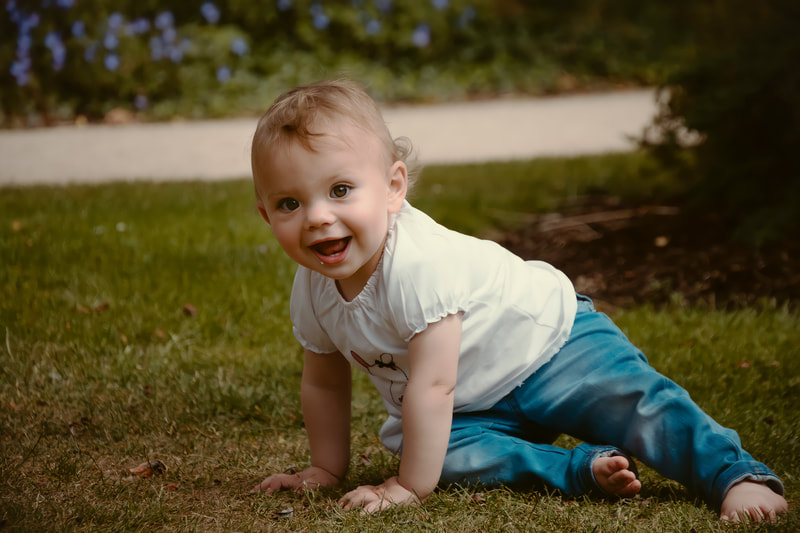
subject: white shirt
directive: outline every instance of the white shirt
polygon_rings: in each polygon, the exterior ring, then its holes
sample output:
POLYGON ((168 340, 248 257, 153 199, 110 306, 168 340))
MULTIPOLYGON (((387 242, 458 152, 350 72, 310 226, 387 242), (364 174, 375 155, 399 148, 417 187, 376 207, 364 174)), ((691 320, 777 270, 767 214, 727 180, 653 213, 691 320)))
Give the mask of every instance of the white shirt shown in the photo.
POLYGON ((493 242, 461 234, 442 226, 406 202, 392 222, 381 261, 362 291, 350 303, 340 295, 333 280, 303 267, 298 267, 291 298, 291 316, 295 335, 304 348, 319 353, 340 352, 356 368, 366 372, 380 393, 390 416, 381 432, 381 439, 388 448, 398 451, 401 443, 401 403, 408 377, 408 342, 418 333, 449 314, 462 313, 462 336, 454 401, 454 411, 476 411, 489 408, 519 385, 553 356, 568 339, 577 309, 576 296, 572 284, 565 275, 548 264, 540 261, 525 261, 493 242))

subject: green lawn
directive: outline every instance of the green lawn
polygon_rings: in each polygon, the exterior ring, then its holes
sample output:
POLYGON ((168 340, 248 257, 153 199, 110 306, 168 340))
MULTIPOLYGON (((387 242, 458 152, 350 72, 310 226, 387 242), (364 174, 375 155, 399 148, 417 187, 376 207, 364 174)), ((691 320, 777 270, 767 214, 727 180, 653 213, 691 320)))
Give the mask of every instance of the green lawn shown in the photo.
MULTIPOLYGON (((243 180, 223 183, 120 184, 91 187, 0 189, 0 528, 11 530, 169 530, 448 531, 534 530, 539 531, 727 531, 708 508, 689 498, 681 487, 644 468, 642 496, 623 502, 572 500, 550 493, 454 488, 433 495, 424 507, 394 510, 373 518, 340 511, 333 504, 341 491, 308 495, 250 496, 247 491, 268 473, 308 464, 298 396, 301 353, 290 331, 287 302, 294 270, 255 211, 250 182, 243 180), (167 472, 148 478, 132 477, 126 470, 148 460, 161 460, 167 472), (280 512, 293 507, 290 519, 280 512)), ((656 367, 686 387, 698 403, 724 424, 738 430, 748 450, 784 478, 792 505, 800 483, 800 356, 800 313, 766 304, 760 308, 727 313, 705 308, 630 309, 614 317, 656 367)), ((554 210, 567 199, 600 188, 626 196, 659 196, 670 186, 641 155, 427 168, 412 201, 436 218, 459 230, 487 235, 493 227, 512 227, 524 212, 554 210)), ((352 467, 344 489, 380 481, 396 468, 396 460, 382 450, 377 435, 384 412, 368 381, 359 375, 355 380, 352 467)), ((753 529, 800 530, 800 515, 794 510, 776 526, 753 529)))

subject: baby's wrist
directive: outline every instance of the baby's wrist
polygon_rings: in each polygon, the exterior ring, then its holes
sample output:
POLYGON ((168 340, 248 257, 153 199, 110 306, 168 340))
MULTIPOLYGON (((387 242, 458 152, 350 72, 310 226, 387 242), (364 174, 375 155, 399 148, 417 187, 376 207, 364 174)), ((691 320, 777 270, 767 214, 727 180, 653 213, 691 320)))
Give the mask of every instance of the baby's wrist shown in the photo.
POLYGON ((304 470, 301 474, 305 478, 317 478, 321 477, 326 478, 330 481, 329 485, 338 485, 344 481, 343 477, 338 476, 326 469, 318 466, 312 465, 304 470))
POLYGON ((395 476, 393 479, 395 484, 400 488, 407 493, 408 500, 412 500, 418 502, 422 502, 429 494, 420 494, 419 491, 415 490, 413 485, 404 480, 401 479, 400 476, 395 476))

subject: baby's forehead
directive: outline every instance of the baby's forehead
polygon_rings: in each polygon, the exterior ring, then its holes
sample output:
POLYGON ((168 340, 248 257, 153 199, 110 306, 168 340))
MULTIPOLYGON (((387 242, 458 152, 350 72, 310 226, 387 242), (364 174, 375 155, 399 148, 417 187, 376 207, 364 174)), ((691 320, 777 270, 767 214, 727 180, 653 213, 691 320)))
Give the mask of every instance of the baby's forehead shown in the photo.
POLYGON ((374 127, 367 121, 358 121, 349 117, 322 117, 315 121, 311 129, 315 134, 319 134, 319 138, 324 141, 344 143, 346 144, 361 143, 368 139, 380 142, 381 137, 374 127))
POLYGON ((305 135, 293 130, 285 130, 275 137, 274 142, 262 146, 267 152, 272 153, 284 150, 289 147, 298 146, 312 152, 329 149, 346 150, 357 150, 363 152, 370 150, 378 150, 384 152, 390 157, 390 150, 385 147, 381 137, 376 131, 367 124, 360 124, 345 118, 316 121, 305 135))

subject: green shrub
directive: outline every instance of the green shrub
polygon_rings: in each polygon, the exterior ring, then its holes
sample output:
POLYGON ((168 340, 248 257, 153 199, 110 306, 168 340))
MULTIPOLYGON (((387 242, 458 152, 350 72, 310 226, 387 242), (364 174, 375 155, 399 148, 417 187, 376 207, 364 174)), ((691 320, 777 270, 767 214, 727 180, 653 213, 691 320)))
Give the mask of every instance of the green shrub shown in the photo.
POLYGON ((664 140, 650 146, 664 161, 681 170, 685 179, 693 186, 693 205, 701 209, 718 211, 729 219, 733 237, 758 245, 777 239, 800 224, 800 161, 796 155, 800 142, 800 71, 797 67, 800 45, 796 34, 800 24, 800 6, 793 0, 770 0, 762 2, 735 0, 720 2, 705 0, 685 5, 682 12, 697 44, 667 80, 668 102, 656 124, 664 140), (698 145, 685 149, 680 146, 680 131, 684 128, 698 132, 704 140, 698 145))
POLYGON ((0 29, 11 45, 0 48, 0 100, 6 125, 29 122, 31 116, 44 123, 81 115, 97 119, 116 106, 136 110, 155 118, 215 116, 261 110, 283 89, 325 77, 348 75, 368 84, 376 97, 383 100, 426 100, 508 92, 551 92, 599 83, 653 83, 658 80, 666 26, 663 3, 612 2, 608 0, 542 0, 532 4, 516 0, 432 0, 417 2, 394 0, 231 0, 227 2, 156 0, 6 0, 0 29))

